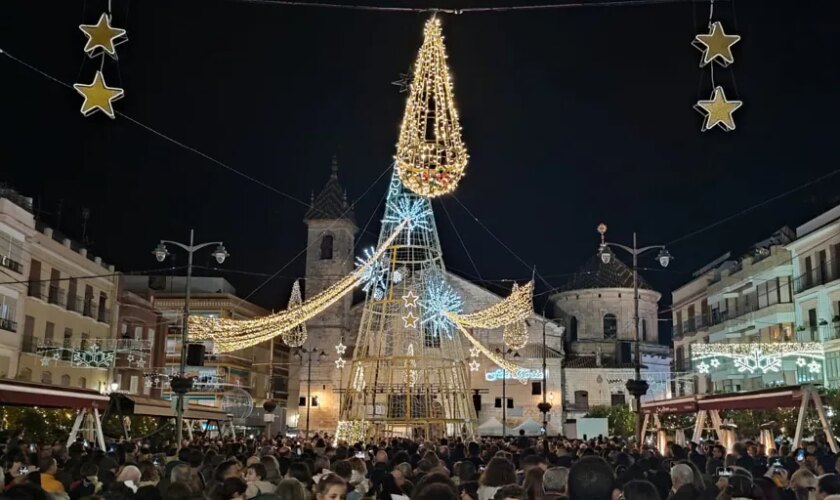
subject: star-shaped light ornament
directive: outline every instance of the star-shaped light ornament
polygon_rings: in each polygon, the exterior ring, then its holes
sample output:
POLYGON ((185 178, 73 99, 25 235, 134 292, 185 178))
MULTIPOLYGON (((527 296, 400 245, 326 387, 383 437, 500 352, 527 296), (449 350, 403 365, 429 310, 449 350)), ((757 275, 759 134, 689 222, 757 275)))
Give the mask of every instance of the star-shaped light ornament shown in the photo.
POLYGON ((731 131, 735 129, 735 123, 732 114, 742 106, 743 102, 739 100, 727 100, 724 90, 721 86, 716 86, 709 100, 701 100, 696 103, 695 108, 700 113, 705 115, 705 119, 701 131, 705 131, 717 126, 726 131, 731 131))
POLYGON ((815 360, 808 364, 808 368, 810 373, 818 373, 821 371, 821 367, 819 363, 815 360))
POLYGON ((106 53, 113 58, 117 59, 116 46, 128 40, 124 38, 126 34, 126 30, 111 26, 111 17, 106 13, 102 13, 97 23, 93 25, 89 25, 83 24, 79 26, 80 30, 87 36, 87 42, 83 50, 92 58, 95 57, 102 51, 106 53))
POLYGON ((472 372, 476 372, 480 369, 480 364, 477 359, 473 359, 469 364, 470 370, 472 372))
POLYGON ((420 297, 414 294, 413 290, 409 290, 409 292, 401 298, 405 301, 404 302, 406 308, 417 308, 417 302, 420 297))
POLYGON ((144 383, 144 387, 149 388, 149 389, 153 386, 153 382, 152 379, 148 378, 145 378, 144 383))
POLYGON ((342 369, 345 367, 346 363, 346 362, 343 358, 339 358, 335 360, 335 365, 337 369, 342 369))
POLYGON ((98 110, 101 111, 114 120, 115 116, 113 108, 113 102, 123 97, 125 91, 120 88, 107 86, 101 71, 97 71, 94 80, 91 84, 81 84, 77 83, 72 86, 85 98, 80 110, 84 116, 88 116, 98 110))
POLYGON ((720 362, 717 358, 713 358, 710 362, 711 367, 716 368, 717 368, 720 366, 720 362))
POLYGON ((796 361, 796 365, 799 367, 805 367, 807 363, 805 359, 803 357, 799 357, 796 361))
POLYGON ((50 360, 50 358, 45 356, 41 358, 40 362, 42 367, 46 367, 49 366, 50 360))
POLYGON ((701 67, 705 66, 713 62, 715 62, 724 67, 734 63, 734 57, 732 53, 732 46, 742 38, 738 35, 727 35, 724 31, 721 22, 717 21, 710 26, 710 33, 706 34, 698 34, 692 43, 697 49, 702 51, 703 55, 700 62, 701 67))
POLYGON ((479 353, 480 353, 479 349, 477 347, 473 347, 469 349, 469 350, 471 358, 475 358, 479 357, 479 353))
POLYGON ((343 342, 339 341, 339 342, 335 347, 335 349, 338 355, 341 356, 345 354, 347 348, 348 347, 343 344, 343 342))
POLYGON ((141 358, 137 360, 135 364, 137 368, 145 368, 146 361, 145 358, 141 358))
POLYGON ((418 317, 414 316, 412 312, 409 312, 407 315, 403 316, 404 324, 405 324, 405 328, 416 328, 418 317))
POLYGON ((697 369, 698 373, 705 374, 709 373, 709 365, 704 362, 700 362, 697 367, 697 369))

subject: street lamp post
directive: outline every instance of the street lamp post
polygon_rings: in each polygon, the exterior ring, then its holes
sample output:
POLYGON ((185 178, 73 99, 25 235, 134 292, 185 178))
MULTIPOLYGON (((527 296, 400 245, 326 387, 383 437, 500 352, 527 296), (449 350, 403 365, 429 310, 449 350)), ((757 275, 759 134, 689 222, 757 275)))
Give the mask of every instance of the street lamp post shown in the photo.
MULTIPOLYGON (((543 414, 543 428, 544 432, 543 441, 545 457, 547 457, 549 452, 548 433, 548 414, 552 408, 552 402, 547 400, 547 344, 546 339, 547 337, 546 326, 550 320, 545 316, 548 303, 547 301, 543 307, 542 314, 543 325, 542 334, 542 402, 537 405, 538 410, 543 414)), ((565 327, 560 324, 561 334, 560 336, 551 335, 551 337, 561 338, 565 332, 565 327)), ((562 393, 562 377, 563 373, 561 368, 559 373, 560 379, 561 395, 562 393)), ((562 400, 561 402, 561 411, 562 409, 562 400)))
POLYGON ((192 388, 192 379, 185 377, 188 343, 188 322, 190 314, 190 302, 193 255, 197 250, 213 245, 217 246, 211 254, 221 265, 229 255, 222 242, 210 242, 198 244, 194 244, 194 230, 190 229, 189 245, 169 240, 161 240, 153 252, 152 252, 158 262, 163 262, 169 254, 166 244, 174 245, 186 251, 188 256, 187 273, 185 291, 185 303, 182 324, 182 337, 178 377, 173 377, 170 382, 170 387, 177 396, 176 408, 177 448, 180 449, 183 443, 183 430, 184 396, 192 388))
MULTIPOLYGON (((506 389, 506 378, 507 370, 503 367, 502 370, 503 373, 502 384, 502 438, 506 439, 506 410, 507 406, 506 389)), ((503 362, 506 358, 506 355, 514 353, 514 357, 519 358, 520 356, 518 352, 514 352, 512 349, 502 350, 497 347, 496 352, 502 356, 503 362)))
POLYGON ((320 351, 318 356, 320 360, 324 361, 327 357, 326 353, 316 347, 297 349, 294 355, 302 364, 304 355, 306 355, 307 361, 307 393, 306 420, 305 437, 307 440, 309 436, 310 424, 311 400, 311 379, 312 355, 320 351))
POLYGON ((633 270, 634 328, 635 345, 634 349, 635 363, 634 361, 635 379, 628 380, 626 387, 631 395, 635 398, 636 408, 635 436, 637 440, 637 445, 641 452, 642 434, 642 424, 643 418, 641 406, 641 397, 647 393, 649 384, 641 378, 640 329, 638 279, 638 257, 649 250, 660 249, 657 259, 660 265, 664 268, 668 266, 673 258, 664 245, 653 245, 641 248, 637 248, 637 237, 634 231, 633 236, 633 243, 632 247, 604 241, 607 228, 606 224, 599 224, 598 231, 601 235, 601 243, 599 247, 599 254, 603 264, 609 264, 614 256, 609 247, 619 248, 631 254, 633 258, 632 272, 633 270))

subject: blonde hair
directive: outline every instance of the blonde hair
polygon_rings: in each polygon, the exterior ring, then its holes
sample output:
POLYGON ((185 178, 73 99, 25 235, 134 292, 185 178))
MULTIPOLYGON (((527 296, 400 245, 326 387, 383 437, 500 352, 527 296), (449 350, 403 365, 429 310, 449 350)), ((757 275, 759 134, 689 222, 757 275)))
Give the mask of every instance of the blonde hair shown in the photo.
POLYGON ((790 479, 789 484, 791 490, 793 490, 796 500, 816 500, 816 489, 818 485, 818 478, 810 471, 803 468, 794 472, 790 479))

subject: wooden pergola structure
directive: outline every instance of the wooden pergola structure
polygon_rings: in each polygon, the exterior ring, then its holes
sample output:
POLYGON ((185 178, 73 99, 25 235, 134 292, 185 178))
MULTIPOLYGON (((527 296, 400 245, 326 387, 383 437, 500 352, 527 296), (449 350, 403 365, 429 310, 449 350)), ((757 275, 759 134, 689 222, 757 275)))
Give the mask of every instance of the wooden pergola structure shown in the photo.
POLYGON ((826 435, 828 443, 834 453, 838 452, 837 443, 828 421, 822 399, 815 386, 808 384, 725 394, 714 394, 683 396, 678 398, 642 403, 642 410, 644 415, 642 436, 646 433, 651 423, 656 430, 663 428, 659 416, 663 414, 696 414, 696 418, 692 441, 699 442, 708 420, 720 441, 724 441, 727 435, 725 425, 720 416, 720 410, 770 410, 780 408, 799 408, 796 428, 794 436, 794 443, 801 442, 805 416, 809 406, 813 405, 818 415, 822 429, 826 435))

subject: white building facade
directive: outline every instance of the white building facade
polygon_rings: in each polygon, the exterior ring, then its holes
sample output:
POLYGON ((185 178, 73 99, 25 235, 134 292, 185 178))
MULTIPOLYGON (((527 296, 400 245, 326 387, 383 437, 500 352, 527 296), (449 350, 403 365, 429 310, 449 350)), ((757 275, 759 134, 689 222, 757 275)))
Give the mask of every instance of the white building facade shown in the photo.
POLYGON ((825 364, 824 383, 831 388, 840 388, 840 206, 838 206, 796 228, 796 240, 787 245, 791 260, 797 336, 799 340, 821 342, 825 351, 825 364))

